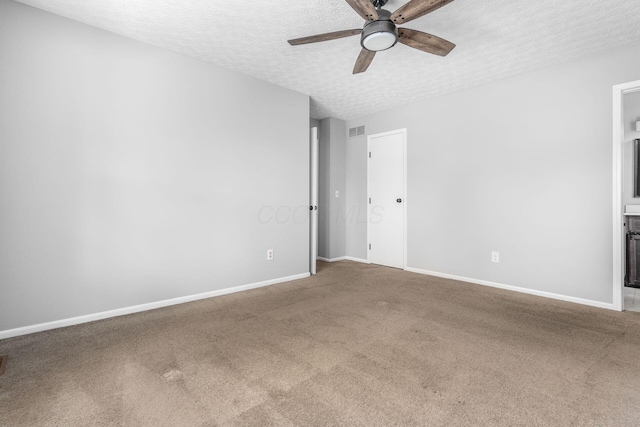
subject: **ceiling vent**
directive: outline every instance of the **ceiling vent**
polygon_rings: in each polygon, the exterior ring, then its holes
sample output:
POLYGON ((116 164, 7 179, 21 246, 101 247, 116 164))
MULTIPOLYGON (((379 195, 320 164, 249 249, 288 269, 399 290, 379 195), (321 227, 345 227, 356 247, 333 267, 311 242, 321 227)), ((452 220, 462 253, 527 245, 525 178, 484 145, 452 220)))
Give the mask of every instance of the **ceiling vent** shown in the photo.
POLYGON ((357 127, 354 127, 349 129, 349 138, 365 135, 365 126, 361 126, 357 127))

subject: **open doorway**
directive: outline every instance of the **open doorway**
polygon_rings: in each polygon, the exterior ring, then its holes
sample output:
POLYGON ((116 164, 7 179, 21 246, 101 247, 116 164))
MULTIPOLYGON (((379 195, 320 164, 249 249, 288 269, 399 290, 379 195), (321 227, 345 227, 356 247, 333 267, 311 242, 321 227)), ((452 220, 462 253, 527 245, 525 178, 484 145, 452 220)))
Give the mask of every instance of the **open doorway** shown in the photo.
POLYGON ((640 289, 624 285, 634 285, 629 281, 627 267, 632 268, 633 260, 626 258, 634 243, 633 238, 635 231, 629 227, 640 220, 640 196, 640 188, 636 188, 636 174, 639 166, 636 158, 638 154, 635 141, 640 135, 636 128, 635 122, 640 120, 640 80, 613 86, 613 303, 614 309, 640 311, 640 289))

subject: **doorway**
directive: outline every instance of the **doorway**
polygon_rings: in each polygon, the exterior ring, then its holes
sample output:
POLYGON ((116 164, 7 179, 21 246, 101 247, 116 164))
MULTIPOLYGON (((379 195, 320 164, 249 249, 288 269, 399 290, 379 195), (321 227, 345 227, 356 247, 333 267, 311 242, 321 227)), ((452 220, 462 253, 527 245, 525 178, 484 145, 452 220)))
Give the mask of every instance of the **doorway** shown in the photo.
POLYGON ((621 311, 625 309, 625 290, 624 285, 625 267, 625 256, 626 250, 625 245, 626 237, 625 222, 623 212, 623 145, 625 141, 624 95, 640 91, 640 80, 613 86, 613 201, 613 306, 615 310, 621 311))
POLYGON ((403 269, 407 268, 406 231, 407 202, 406 197, 406 129, 367 136, 367 149, 368 160, 367 165, 368 219, 367 223, 368 249, 368 262, 391 267, 403 269))

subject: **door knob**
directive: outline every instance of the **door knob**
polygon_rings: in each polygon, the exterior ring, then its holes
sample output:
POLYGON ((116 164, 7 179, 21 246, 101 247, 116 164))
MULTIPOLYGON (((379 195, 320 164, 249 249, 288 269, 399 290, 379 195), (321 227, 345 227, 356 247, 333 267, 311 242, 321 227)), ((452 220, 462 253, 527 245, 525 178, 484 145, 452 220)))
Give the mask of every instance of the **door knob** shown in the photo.
POLYGON ((399 197, 396 201, 398 202, 396 203, 402 203, 402 199, 400 198, 399 197))

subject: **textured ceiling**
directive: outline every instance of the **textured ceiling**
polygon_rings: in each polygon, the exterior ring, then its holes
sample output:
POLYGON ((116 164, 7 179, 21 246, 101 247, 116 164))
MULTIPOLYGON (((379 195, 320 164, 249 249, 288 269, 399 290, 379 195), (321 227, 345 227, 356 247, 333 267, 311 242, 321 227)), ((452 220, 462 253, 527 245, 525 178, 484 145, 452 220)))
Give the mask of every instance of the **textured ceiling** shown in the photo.
MULTIPOLYGON (((23 3, 150 44, 206 61, 309 95, 311 99, 311 116, 318 119, 329 117, 353 119, 408 103, 632 44, 640 44, 640 3, 636 0, 459 0, 405 25, 452 41, 458 46, 445 58, 430 55, 400 44, 387 51, 379 52, 366 73, 352 76, 353 65, 361 49, 358 36, 314 44, 292 47, 286 41, 293 38, 346 29, 361 28, 364 22, 343 0, 143 0, 18 0, 23 3)), ((386 9, 394 11, 408 0, 389 0, 386 9)))

